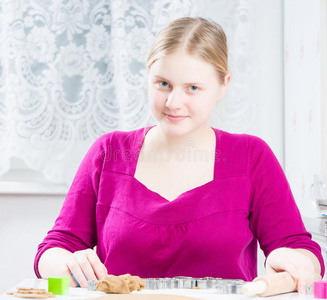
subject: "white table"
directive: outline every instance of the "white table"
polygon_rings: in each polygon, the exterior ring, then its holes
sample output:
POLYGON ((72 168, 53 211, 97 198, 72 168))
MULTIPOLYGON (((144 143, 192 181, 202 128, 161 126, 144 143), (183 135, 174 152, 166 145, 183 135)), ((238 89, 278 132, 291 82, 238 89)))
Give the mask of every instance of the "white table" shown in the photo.
MULTIPOLYGON (((249 300, 251 299, 256 300, 260 299, 275 300, 300 300, 314 299, 313 295, 301 295, 297 293, 292 293, 286 294, 265 298, 255 297, 257 296, 251 297, 243 295, 231 294, 228 295, 224 294, 217 294, 214 289, 210 290, 198 290, 176 289, 148 290, 145 289, 140 292, 134 292, 132 293, 145 294, 162 294, 173 295, 186 296, 195 298, 203 300, 221 300, 219 299, 228 300, 240 300, 245 299, 249 300)), ((97 291, 89 291, 85 288, 70 288, 69 295, 65 296, 56 296, 56 298, 48 298, 49 300, 53 299, 64 300, 91 299, 102 296, 106 295, 105 293, 97 291)), ((26 279, 19 283, 8 291, 15 291, 17 287, 36 288, 47 289, 47 280, 41 279, 26 279)), ((1 300, 10 300, 25 299, 23 298, 18 298, 4 293, 0 295, 1 300)))

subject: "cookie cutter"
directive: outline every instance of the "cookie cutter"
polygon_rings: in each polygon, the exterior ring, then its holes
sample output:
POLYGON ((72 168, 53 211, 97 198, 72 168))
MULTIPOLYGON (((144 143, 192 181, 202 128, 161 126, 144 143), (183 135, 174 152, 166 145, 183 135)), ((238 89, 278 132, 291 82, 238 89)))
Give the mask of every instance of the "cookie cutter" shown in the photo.
POLYGON ((196 286, 201 289, 210 289, 215 288, 218 280, 220 280, 220 278, 206 277, 202 278, 197 278, 196 286))
POLYGON ((245 281, 236 279, 237 280, 226 280, 220 279, 222 280, 218 280, 216 284, 216 292, 219 294, 243 294, 242 289, 243 285, 246 283, 245 281))
POLYGON ((93 280, 89 280, 87 283, 87 290, 92 291, 96 291, 96 284, 100 281, 93 280))
POLYGON ((146 289, 154 290, 157 289, 170 289, 174 288, 181 289, 190 289, 195 287, 196 285, 196 279, 191 277, 187 277, 177 276, 179 277, 167 278, 150 278, 142 279, 146 281, 146 289))

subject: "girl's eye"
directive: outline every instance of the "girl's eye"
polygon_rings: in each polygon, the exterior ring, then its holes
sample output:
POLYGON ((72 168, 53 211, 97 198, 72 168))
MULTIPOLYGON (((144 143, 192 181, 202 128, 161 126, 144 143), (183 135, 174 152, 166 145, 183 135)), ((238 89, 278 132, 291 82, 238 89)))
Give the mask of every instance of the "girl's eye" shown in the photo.
POLYGON ((166 88, 170 86, 169 85, 168 83, 164 81, 160 81, 159 84, 159 86, 166 88))
POLYGON ((194 92, 198 91, 198 87, 195 86, 191 86, 190 89, 193 93, 194 92))

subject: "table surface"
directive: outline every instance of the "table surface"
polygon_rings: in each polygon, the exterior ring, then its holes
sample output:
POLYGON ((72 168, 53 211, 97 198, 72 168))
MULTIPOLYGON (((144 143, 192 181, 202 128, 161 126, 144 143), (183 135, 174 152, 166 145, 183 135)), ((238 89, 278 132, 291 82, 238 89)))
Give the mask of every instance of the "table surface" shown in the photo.
MULTIPOLYGON (((209 290, 198 290, 176 289, 147 290, 146 290, 146 289, 139 292, 132 292, 138 294, 161 294, 183 296, 191 297, 196 299, 207 300, 217 300, 221 299, 232 300, 250 299, 285 300, 295 300, 302 299, 300 300, 314 299, 313 295, 301 295, 297 293, 292 293, 269 297, 267 298, 262 298, 255 296, 251 297, 243 295, 235 294, 217 294, 215 289, 209 290)), ((89 291, 85 288, 70 288, 69 295, 65 296, 56 296, 56 298, 47 298, 50 299, 66 300, 89 299, 94 299, 94 298, 106 295, 105 293, 97 291, 89 291)), ((36 288, 42 288, 47 290, 47 280, 41 279, 26 279, 21 282, 8 291, 15 291, 17 287, 36 288)), ((18 299, 25 299, 23 298, 19 298, 4 293, 0 295, 1 300, 9 299, 13 300, 18 299)))

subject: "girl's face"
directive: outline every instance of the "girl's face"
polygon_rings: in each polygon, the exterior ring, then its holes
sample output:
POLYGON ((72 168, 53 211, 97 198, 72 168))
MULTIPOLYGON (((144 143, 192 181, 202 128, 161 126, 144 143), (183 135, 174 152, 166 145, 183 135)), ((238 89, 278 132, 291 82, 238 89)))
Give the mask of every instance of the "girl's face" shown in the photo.
POLYGON ((229 75, 226 76, 224 85, 220 84, 217 72, 212 65, 194 56, 188 54, 183 51, 179 51, 162 58, 153 63, 149 71, 148 84, 149 99, 151 110, 164 132, 171 136, 179 136, 200 130, 208 126, 208 121, 218 100, 222 98, 226 92, 229 81, 229 75))

